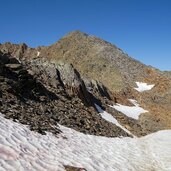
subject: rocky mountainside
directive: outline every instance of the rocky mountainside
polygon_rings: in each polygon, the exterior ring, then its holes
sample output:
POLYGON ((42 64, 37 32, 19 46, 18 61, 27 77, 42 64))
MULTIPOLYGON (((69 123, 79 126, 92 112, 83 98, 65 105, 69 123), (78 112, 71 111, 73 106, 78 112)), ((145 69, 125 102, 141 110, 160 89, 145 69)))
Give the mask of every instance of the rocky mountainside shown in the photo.
POLYGON ((57 126, 58 123, 75 129, 81 132, 89 134, 107 136, 129 136, 123 130, 112 124, 102 119, 96 111, 94 107, 94 101, 98 101, 92 94, 88 92, 77 71, 69 64, 61 63, 61 61, 57 67, 54 64, 44 61, 43 58, 32 60, 28 63, 25 59, 21 64, 17 59, 5 54, 0 53, 0 63, 1 67, 0 74, 0 111, 4 114, 6 118, 11 118, 15 121, 19 121, 20 123, 29 125, 31 130, 37 131, 43 134, 47 131, 54 133, 59 133, 57 126))
POLYGON ((166 76, 166 77, 170 77, 171 79, 171 71, 166 71, 164 72, 166 76))
POLYGON ((1 44, 0 47, 0 85, 0 112, 4 114, 6 118, 12 118, 24 124, 29 125, 31 130, 35 130, 43 134, 48 130, 56 134, 61 131, 55 125, 61 124, 87 134, 107 136, 109 137, 122 136, 133 136, 117 125, 105 120, 96 108, 95 104, 99 105, 102 109, 110 113, 120 124, 134 135, 139 136, 145 135, 159 130, 171 128, 171 78, 166 74, 154 68, 147 66, 125 54, 122 50, 111 44, 96 37, 78 31, 67 34, 56 43, 47 47, 30 48, 25 44, 18 45, 9 43, 1 44), (133 99, 148 112, 141 114, 138 119, 127 116, 123 112, 109 106, 118 104, 130 107, 134 106, 129 99, 133 99), (137 87, 136 82, 155 86, 147 91, 137 91, 135 88, 137 87))

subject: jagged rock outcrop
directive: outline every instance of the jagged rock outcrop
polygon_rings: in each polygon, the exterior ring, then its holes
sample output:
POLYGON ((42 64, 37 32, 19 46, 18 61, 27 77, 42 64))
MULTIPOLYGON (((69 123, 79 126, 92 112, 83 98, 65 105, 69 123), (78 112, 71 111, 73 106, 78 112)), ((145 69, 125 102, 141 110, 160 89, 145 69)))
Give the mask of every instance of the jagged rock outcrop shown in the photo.
POLYGON ((87 105, 93 105, 93 101, 92 103, 91 98, 89 92, 87 90, 83 80, 81 79, 80 75, 76 69, 74 69, 72 65, 67 63, 61 62, 63 61, 58 61, 56 64, 57 69, 58 73, 58 77, 59 77, 62 83, 66 89, 68 93, 70 96, 75 95, 79 97, 79 98, 83 100, 83 102, 87 105))
POLYGON ((24 52, 28 49, 28 46, 24 43, 17 45, 18 44, 13 44, 9 42, 6 43, 2 45, 1 46, 0 48, 1 52, 6 53, 8 53, 12 56, 19 60, 22 56, 23 57, 24 52))
POLYGON ((91 79, 93 80, 85 79, 84 80, 87 90, 93 94, 95 93, 96 95, 96 93, 101 96, 104 97, 109 98, 107 99, 111 99, 107 88, 100 82, 96 80, 91 79))

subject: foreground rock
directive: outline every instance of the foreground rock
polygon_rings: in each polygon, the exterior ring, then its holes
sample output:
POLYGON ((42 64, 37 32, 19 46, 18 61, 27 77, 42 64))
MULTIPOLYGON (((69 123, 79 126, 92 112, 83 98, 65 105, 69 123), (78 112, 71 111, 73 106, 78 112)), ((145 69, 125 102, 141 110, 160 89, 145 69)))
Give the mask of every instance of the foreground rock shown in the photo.
POLYGON ((65 170, 68 171, 88 171, 86 169, 82 168, 75 167, 71 166, 65 166, 65 170))

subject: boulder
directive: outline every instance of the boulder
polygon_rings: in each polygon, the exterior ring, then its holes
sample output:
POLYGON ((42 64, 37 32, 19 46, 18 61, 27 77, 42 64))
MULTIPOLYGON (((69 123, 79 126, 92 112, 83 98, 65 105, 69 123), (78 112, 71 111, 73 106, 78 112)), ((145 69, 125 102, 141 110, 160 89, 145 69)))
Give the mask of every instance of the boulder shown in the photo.
POLYGON ((87 79, 85 78, 84 80, 87 90, 92 93, 99 93, 97 94, 103 97, 108 97, 106 98, 110 99, 110 96, 106 87, 100 82, 96 80, 93 79, 89 80, 91 79, 87 79))
POLYGON ((81 79, 80 75, 76 69, 74 69, 73 65, 68 63, 66 63, 63 61, 59 61, 55 63, 56 65, 57 70, 58 74, 58 77, 62 84, 65 88, 69 96, 78 96, 86 105, 90 105, 92 104, 91 99, 89 93, 86 88, 84 81, 81 79))

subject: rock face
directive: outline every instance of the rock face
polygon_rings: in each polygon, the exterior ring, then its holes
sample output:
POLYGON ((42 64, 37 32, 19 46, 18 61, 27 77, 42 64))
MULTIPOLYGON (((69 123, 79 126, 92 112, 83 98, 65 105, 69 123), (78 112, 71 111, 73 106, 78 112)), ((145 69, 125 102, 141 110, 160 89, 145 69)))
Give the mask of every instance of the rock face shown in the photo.
POLYGON ((108 91, 109 91, 102 83, 96 80, 91 79, 93 80, 85 79, 84 80, 87 90, 93 94, 95 93, 96 95, 96 93, 103 97, 108 97, 106 98, 110 99, 110 96, 108 91))
POLYGON ((47 47, 30 48, 25 44, 18 45, 9 43, 1 44, 0 47, 0 110, 8 118, 12 118, 22 123, 30 125, 30 129, 43 133, 47 130, 57 134, 59 131, 57 127, 53 127, 58 123, 88 134, 107 136, 129 136, 122 129, 111 123, 104 120, 98 113, 94 105, 95 102, 114 116, 120 124, 128 129, 135 135, 140 136, 163 129, 167 129, 171 128, 171 81, 170 72, 163 72, 149 66, 147 66, 136 60, 130 57, 120 49, 113 45, 96 37, 88 35, 79 31, 75 31, 68 34, 61 39, 56 43, 47 47), (135 99, 145 109, 150 112, 141 114, 138 120, 132 119, 113 109, 108 106, 118 103, 123 105, 132 106, 133 104, 128 99, 135 99), (142 92, 135 91, 136 81, 156 85, 151 90, 142 92))
POLYGON ((81 79, 80 75, 76 69, 75 70, 71 64, 70 64, 59 61, 56 65, 57 67, 58 72, 58 76, 60 79, 64 87, 66 87, 67 93, 68 91, 69 96, 75 96, 75 95, 79 97, 79 98, 83 100, 83 102, 87 105, 92 105, 91 99, 89 94, 82 79, 81 79))

